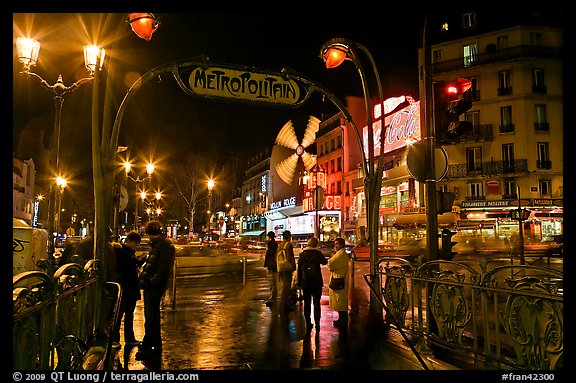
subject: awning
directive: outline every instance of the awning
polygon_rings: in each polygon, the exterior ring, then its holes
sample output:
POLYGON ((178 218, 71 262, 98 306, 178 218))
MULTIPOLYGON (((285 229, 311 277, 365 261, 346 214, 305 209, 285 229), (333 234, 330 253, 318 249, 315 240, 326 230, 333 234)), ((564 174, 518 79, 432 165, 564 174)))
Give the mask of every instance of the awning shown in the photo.
MULTIPOLYGON (((417 228, 426 227, 426 214, 422 213, 417 213, 415 214, 403 214, 398 216, 393 226, 398 229, 417 228)), ((450 212, 445 213, 438 215, 438 226, 455 226, 459 218, 458 213, 450 212)))
POLYGON ((240 236, 250 237, 248 236, 259 237, 260 237, 264 235, 265 231, 257 230, 259 231, 250 231, 242 233, 241 232, 240 236))

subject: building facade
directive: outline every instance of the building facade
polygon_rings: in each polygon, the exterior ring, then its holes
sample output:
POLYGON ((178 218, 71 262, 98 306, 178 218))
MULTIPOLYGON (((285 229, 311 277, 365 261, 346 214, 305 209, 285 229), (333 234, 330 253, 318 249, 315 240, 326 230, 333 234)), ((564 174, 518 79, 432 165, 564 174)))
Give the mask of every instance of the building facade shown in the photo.
POLYGON ((459 229, 500 238, 518 234, 518 222, 510 218, 510 210, 517 209, 519 203, 531 213, 523 225, 525 238, 530 241, 547 241, 563 233, 563 30, 543 24, 541 20, 522 19, 522 24, 495 28, 484 24, 486 15, 467 13, 451 20, 445 19, 439 24, 452 33, 438 36, 438 40, 446 40, 431 45, 433 81, 451 80, 462 77, 471 80, 472 88, 466 95, 472 102, 472 106, 465 114, 465 120, 472 122, 473 130, 460 138, 452 145, 444 145, 448 158, 448 170, 445 178, 437 184, 440 189, 455 193, 455 204, 460 214, 459 229))
POLYGON ((24 221, 31 226, 38 227, 38 210, 40 207, 40 201, 34 199, 35 177, 35 165, 33 159, 21 160, 13 157, 13 218, 20 219, 24 221))

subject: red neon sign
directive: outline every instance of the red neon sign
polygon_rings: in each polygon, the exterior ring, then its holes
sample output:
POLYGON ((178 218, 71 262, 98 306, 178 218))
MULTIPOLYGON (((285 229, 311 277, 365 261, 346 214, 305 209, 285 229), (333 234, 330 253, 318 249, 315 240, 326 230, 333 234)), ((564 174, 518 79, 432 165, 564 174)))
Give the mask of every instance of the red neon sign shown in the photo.
MULTIPOLYGON (((417 141, 421 140, 420 118, 420 102, 415 100, 407 95, 406 99, 409 101, 410 105, 403 109, 385 118, 385 123, 388 127, 386 133, 384 154, 408 145, 406 140, 417 141)), ((380 140, 382 123, 380 119, 373 124, 374 141, 374 155, 377 156, 381 153, 381 144, 380 140)), ((364 148, 367 153, 368 149, 368 127, 364 127, 363 132, 363 138, 364 148)), ((380 115, 379 109, 380 105, 377 105, 378 109, 375 113, 375 117, 380 115)), ((385 100, 385 105, 390 100, 396 99, 394 98, 385 100)))

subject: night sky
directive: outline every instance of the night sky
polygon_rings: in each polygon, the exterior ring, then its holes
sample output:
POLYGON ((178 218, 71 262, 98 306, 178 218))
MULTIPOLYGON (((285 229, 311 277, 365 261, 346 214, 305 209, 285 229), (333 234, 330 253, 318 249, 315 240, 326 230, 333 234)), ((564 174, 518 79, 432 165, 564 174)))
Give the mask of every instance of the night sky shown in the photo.
MULTIPOLYGON (((119 104, 129 87, 139 76, 156 67, 177 60, 207 56, 212 64, 231 64, 278 72, 286 67, 323 86, 343 101, 346 95, 363 96, 360 78, 352 62, 346 62, 338 68, 327 70, 320 56, 320 48, 324 42, 336 37, 352 39, 365 46, 372 53, 380 74, 385 97, 411 95, 418 100, 417 56, 421 40, 422 14, 412 12, 409 17, 382 17, 372 13, 353 14, 283 13, 155 13, 162 23, 149 42, 135 36, 125 21, 126 13, 114 15, 111 24, 122 38, 117 40, 115 50, 110 39, 93 37, 106 35, 99 28, 107 18, 102 14, 13 14, 13 21, 13 147, 20 158, 34 157, 39 176, 48 161, 40 156, 42 145, 47 145, 54 125, 54 96, 37 82, 18 73, 21 69, 15 47, 16 36, 25 35, 35 38, 42 44, 38 64, 31 69, 53 85, 61 73, 65 85, 69 85, 88 74, 83 65, 82 46, 88 43, 96 43, 107 48, 107 55, 115 59, 112 73, 116 98, 110 118, 113 122, 119 104)), ((189 152, 208 152, 218 165, 237 153, 246 158, 273 147, 278 132, 289 119, 293 121, 297 136, 301 140, 310 114, 323 120, 338 112, 331 102, 322 100, 319 94, 314 95, 302 107, 295 109, 257 106, 193 97, 184 93, 169 74, 143 86, 130 101, 123 117, 118 145, 128 147, 129 157, 142 164, 151 158, 158 165, 159 174, 170 174, 162 171, 189 152)), ((91 115, 92 85, 85 85, 75 91, 65 95, 62 117, 60 145, 60 162, 70 178, 79 181, 71 190, 78 199, 93 193, 91 185, 91 115)), ((363 64, 372 93, 376 95, 376 85, 369 61, 363 56, 363 64)))

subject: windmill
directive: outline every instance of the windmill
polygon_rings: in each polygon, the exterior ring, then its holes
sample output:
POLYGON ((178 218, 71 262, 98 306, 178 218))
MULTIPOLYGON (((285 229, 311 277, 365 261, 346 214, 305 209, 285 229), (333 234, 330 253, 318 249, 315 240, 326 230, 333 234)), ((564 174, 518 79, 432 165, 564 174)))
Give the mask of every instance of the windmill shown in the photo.
POLYGON ((272 164, 274 169, 279 177, 285 184, 290 185, 293 183, 295 174, 296 174, 299 166, 300 159, 305 170, 310 170, 316 163, 316 156, 307 152, 306 149, 315 142, 316 137, 316 133, 319 129, 320 120, 316 117, 310 116, 308 122, 301 144, 299 143, 293 126, 292 121, 288 121, 282 128, 277 136, 273 150, 272 159, 272 164))

